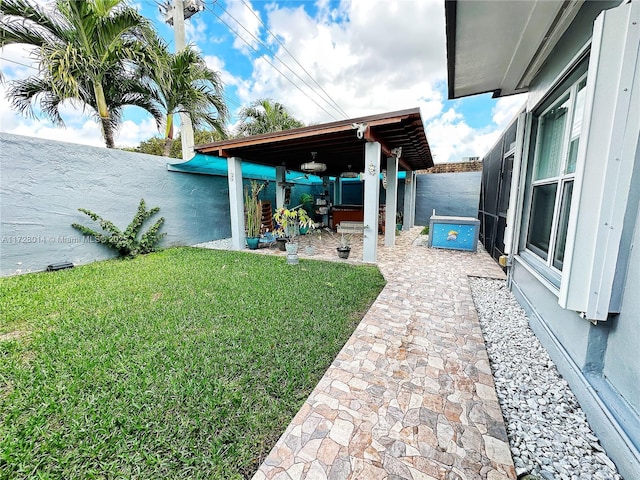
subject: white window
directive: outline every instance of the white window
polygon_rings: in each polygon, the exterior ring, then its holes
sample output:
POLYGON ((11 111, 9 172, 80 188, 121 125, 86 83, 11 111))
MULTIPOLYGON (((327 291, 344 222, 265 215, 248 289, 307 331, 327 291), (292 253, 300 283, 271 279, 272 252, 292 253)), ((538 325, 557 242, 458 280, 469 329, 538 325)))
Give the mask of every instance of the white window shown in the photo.
POLYGON ((577 153, 575 184, 572 191, 573 203, 570 214, 558 298, 559 305, 563 308, 580 312, 588 319, 594 321, 608 320, 610 313, 620 313, 626 284, 637 214, 638 153, 640 146, 640 54, 638 47, 640 43, 640 1, 621 2, 618 7, 603 11, 594 22, 584 106, 582 135, 577 153))
POLYGON ((534 161, 532 165, 528 223, 526 231, 526 249, 541 259, 547 267, 557 271, 562 271, 567 234, 567 229, 575 175, 577 154, 580 137, 585 100, 586 75, 561 92, 557 100, 533 117, 536 130, 534 161))

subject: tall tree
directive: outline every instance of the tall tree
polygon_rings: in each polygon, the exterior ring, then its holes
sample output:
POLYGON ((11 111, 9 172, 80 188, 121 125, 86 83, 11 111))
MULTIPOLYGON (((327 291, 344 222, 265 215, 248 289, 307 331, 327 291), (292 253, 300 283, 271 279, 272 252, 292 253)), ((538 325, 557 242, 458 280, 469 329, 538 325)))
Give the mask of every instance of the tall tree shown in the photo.
MULTIPOLYGON (((160 156, 166 156, 179 159, 182 158, 182 151, 180 143, 180 135, 177 135, 172 145, 168 156, 164 151, 166 144, 165 139, 155 136, 146 140, 141 142, 137 147, 127 148, 122 148, 123 150, 160 156)), ((206 130, 196 130, 194 133, 194 140, 196 145, 210 143, 219 141, 225 138, 222 134, 216 131, 206 130)))
POLYGON ((236 130, 237 136, 248 136, 280 131, 294 128, 303 127, 304 123, 294 118, 288 111, 284 105, 269 99, 260 99, 255 101, 248 106, 241 109, 239 113, 240 122, 236 130))
MULTIPOLYGON (((140 107, 150 113, 154 118, 159 128, 164 119, 164 114, 158 107, 152 92, 136 78, 124 72, 111 72, 104 76, 106 86, 104 90, 105 101, 109 108, 109 119, 114 133, 122 122, 124 106, 130 106, 140 107)), ((32 103, 38 103, 43 113, 58 125, 65 125, 59 109, 65 99, 60 98, 49 81, 37 76, 32 76, 25 79, 11 82, 7 91, 7 95, 10 99, 13 108, 28 116, 34 116, 32 107, 32 103)), ((87 79, 82 79, 78 92, 79 99, 66 99, 81 107, 88 107, 99 122, 101 122, 95 97, 87 79)))
POLYGON ((174 118, 177 113, 188 113, 195 128, 210 128, 219 133, 222 138, 226 138, 225 125, 228 115, 228 110, 223 97, 223 87, 218 73, 208 68, 202 55, 190 46, 176 53, 169 53, 166 44, 158 39, 154 46, 157 59, 157 63, 150 68, 141 65, 138 76, 146 80, 148 89, 153 90, 159 108, 165 115, 164 123, 165 127, 164 137, 165 143, 163 154, 168 157, 174 140, 174 118))
POLYGON ((119 110, 126 102, 124 81, 134 81, 127 73, 133 63, 153 63, 153 58, 148 44, 156 35, 148 21, 122 0, 56 0, 54 9, 35 4, 28 0, 1 0, 0 5, 0 47, 10 44, 23 44, 35 46, 34 54, 40 65, 40 76, 17 82, 13 91, 26 94, 15 102, 16 107, 24 112, 33 114, 29 102, 24 99, 40 97, 43 112, 58 124, 64 124, 58 110, 59 104, 67 100, 91 107, 99 118, 107 148, 114 148, 114 130, 120 121, 119 110), (112 105, 115 98, 121 105, 112 105), (124 82, 120 85, 114 86, 112 82, 124 82))

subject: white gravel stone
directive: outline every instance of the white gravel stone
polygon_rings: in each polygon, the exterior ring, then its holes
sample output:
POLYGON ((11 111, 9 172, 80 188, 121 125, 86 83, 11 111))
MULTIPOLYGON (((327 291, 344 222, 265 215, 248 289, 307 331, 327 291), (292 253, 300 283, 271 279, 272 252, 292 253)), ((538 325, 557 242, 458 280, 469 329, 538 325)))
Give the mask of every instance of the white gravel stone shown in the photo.
POLYGON ((232 238, 227 238, 191 245, 194 247, 213 249, 224 250, 231 250, 232 246, 232 238))
POLYGON ((588 424, 587 420, 567 382, 562 378, 545 350, 529 327, 528 317, 502 279, 469 278, 491 365, 498 397, 502 410, 516 470, 518 476, 528 473, 543 479, 594 478, 606 480, 622 480, 613 463, 608 457, 588 424))

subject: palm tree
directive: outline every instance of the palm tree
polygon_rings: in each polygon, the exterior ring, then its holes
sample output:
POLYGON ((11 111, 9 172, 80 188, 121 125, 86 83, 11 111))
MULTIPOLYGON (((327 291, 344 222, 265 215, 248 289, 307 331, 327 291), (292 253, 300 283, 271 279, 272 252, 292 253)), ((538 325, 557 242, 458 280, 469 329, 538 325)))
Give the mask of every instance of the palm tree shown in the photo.
POLYGON ((138 75, 145 80, 148 89, 153 91, 159 110, 163 111, 165 117, 164 121, 165 129, 164 135, 165 143, 163 154, 169 156, 174 139, 174 118, 177 113, 188 113, 194 126, 201 129, 208 127, 219 133, 222 138, 226 138, 225 124, 228 117, 228 110, 223 97, 223 87, 218 73, 208 68, 203 57, 193 48, 189 46, 178 52, 172 54, 168 50, 166 44, 157 39, 154 49, 158 60, 157 64, 150 68, 144 66, 140 67, 138 75))
POLYGON ((250 104, 248 107, 244 107, 239 113, 240 123, 236 131, 238 136, 248 136, 280 131, 305 126, 302 122, 292 117, 285 107, 281 104, 268 99, 259 99, 250 104))
MULTIPOLYGON (((123 72, 111 72, 105 75, 105 87, 104 91, 105 101, 109 108, 109 120, 112 132, 117 130, 122 121, 123 110, 124 106, 135 106, 144 109, 153 116, 159 128, 164 119, 163 112, 158 108, 153 95, 138 79, 132 76, 123 76, 123 72)), ((51 83, 41 77, 33 76, 26 79, 11 82, 6 95, 11 99, 12 108, 28 116, 36 116, 33 112, 32 103, 38 102, 41 109, 55 124, 64 125, 59 109, 64 100, 58 96, 51 83)), ((88 79, 83 79, 78 90, 79 99, 69 99, 69 101, 83 107, 89 106, 94 116, 101 122, 95 97, 88 79)))
POLYGON ((40 65, 40 75, 17 83, 12 91, 24 93, 22 97, 14 101, 15 106, 24 112, 33 114, 29 102, 25 103, 26 99, 40 97, 43 110, 55 123, 64 125, 57 109, 60 103, 68 100, 93 108, 101 123, 103 135, 107 148, 114 148, 114 130, 120 121, 119 110, 127 101, 124 85, 114 86, 112 82, 134 82, 126 73, 134 62, 152 63, 152 55, 148 48, 149 41, 156 36, 148 21, 122 0, 57 0, 53 9, 33 4, 28 0, 1 0, 0 5, 0 47, 10 44, 25 44, 37 47, 34 53, 40 65), (112 104, 117 99, 118 105, 112 104))

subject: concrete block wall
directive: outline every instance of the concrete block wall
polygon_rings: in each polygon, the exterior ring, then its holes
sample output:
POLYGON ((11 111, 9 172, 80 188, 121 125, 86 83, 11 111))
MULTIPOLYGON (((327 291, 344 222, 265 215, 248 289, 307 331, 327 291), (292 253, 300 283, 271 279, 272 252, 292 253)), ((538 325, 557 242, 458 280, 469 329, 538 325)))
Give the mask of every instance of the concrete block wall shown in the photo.
POLYGON ((160 216, 166 217, 162 231, 167 233, 161 245, 166 247, 193 244, 231 236, 227 177, 168 172, 166 166, 168 158, 0 133, 0 276, 44 270, 48 264, 65 261, 80 264, 115 257, 114 251, 83 236, 70 225, 75 222, 88 226, 96 226, 89 217, 77 211, 80 207, 92 210, 124 230, 134 216, 141 198, 145 199, 148 208, 160 206, 160 213, 149 220, 149 225, 160 216))
POLYGON ((434 209, 438 215, 455 216, 461 216, 477 218, 482 171, 467 171, 463 172, 429 174, 418 174, 416 182, 416 202, 415 225, 427 225, 434 209))

